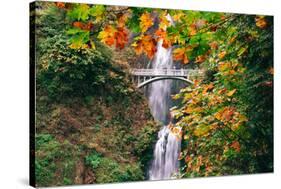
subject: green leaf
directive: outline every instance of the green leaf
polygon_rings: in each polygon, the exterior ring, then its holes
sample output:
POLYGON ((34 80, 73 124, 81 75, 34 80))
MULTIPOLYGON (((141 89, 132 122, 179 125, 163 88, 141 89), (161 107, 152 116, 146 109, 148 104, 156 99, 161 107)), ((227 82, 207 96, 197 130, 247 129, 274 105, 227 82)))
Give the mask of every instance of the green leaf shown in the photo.
POLYGON ((85 45, 90 39, 90 35, 89 37, 90 32, 89 31, 85 31, 81 30, 83 31, 77 33, 70 38, 71 45, 70 47, 75 49, 82 48, 84 44, 85 45))
POLYGON ((96 5, 92 7, 91 7, 89 11, 89 13, 90 15, 99 19, 101 19, 106 9, 105 8, 103 5, 96 5))
POLYGON ((239 56, 243 55, 246 51, 248 49, 245 47, 241 47, 243 48, 240 48, 237 54, 239 56))
POLYGON ((141 32, 141 29, 140 29, 138 17, 134 17, 131 19, 129 19, 128 24, 127 22, 128 27, 132 32, 137 33, 141 32))
POLYGON ((86 31, 79 29, 81 28, 72 28, 66 31, 68 32, 65 32, 69 35, 74 35, 79 33, 83 33, 86 31))
POLYGON ((89 17, 89 11, 90 9, 88 5, 86 4, 76 4, 76 6, 71 10, 67 13, 67 16, 72 20, 76 20, 80 21, 78 20, 86 21, 89 17))

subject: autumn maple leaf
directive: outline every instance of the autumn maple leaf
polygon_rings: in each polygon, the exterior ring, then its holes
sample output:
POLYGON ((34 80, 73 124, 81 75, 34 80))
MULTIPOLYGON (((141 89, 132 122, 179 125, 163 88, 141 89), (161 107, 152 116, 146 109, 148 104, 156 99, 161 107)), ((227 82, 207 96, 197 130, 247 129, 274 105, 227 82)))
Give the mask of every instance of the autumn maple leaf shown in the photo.
POLYGON ((185 64, 189 63, 189 60, 186 54, 186 52, 187 48, 183 47, 182 48, 178 48, 173 51, 173 59, 177 61, 177 60, 181 61, 185 64))
POLYGON ((226 53, 226 51, 223 51, 218 54, 219 59, 223 59, 225 57, 226 53))
POLYGON ((202 93, 203 94, 208 94, 206 93, 214 88, 214 84, 212 83, 208 84, 210 85, 205 85, 203 90, 202 93))
POLYGON ((134 48, 137 55, 142 54, 140 53, 144 53, 151 59, 152 59, 157 50, 156 45, 157 45, 157 41, 150 35, 142 35, 139 40, 132 44, 132 45, 134 48))
POLYGON ((112 46, 114 44, 115 40, 115 34, 116 30, 113 26, 109 25, 108 25, 99 33, 98 37, 101 41, 102 42, 110 46, 112 46))
POLYGON ((200 55, 196 57, 195 63, 201 63, 205 61, 206 60, 206 56, 202 55, 200 55))
POLYGON ((146 32, 152 25, 153 27, 154 22, 153 24, 153 20, 150 14, 148 13, 143 13, 140 18, 140 26, 142 33, 146 32))
POLYGON ((55 5, 59 8, 65 8, 65 3, 61 2, 55 2, 55 5))
POLYGON ((115 33, 115 44, 116 48, 122 49, 126 46, 125 45, 128 41, 128 33, 126 29, 122 27, 119 27, 115 33))
POLYGON ((196 35, 197 31, 196 24, 194 23, 190 25, 189 28, 189 35, 191 36, 196 35))
POLYGON ((238 141, 233 141, 235 142, 231 142, 233 143, 229 146, 233 148, 234 148, 236 152, 240 152, 240 143, 238 141))
POLYGON ((162 14, 160 17, 159 29, 163 29, 164 30, 171 24, 169 20, 167 19, 166 14, 162 14))
POLYGON ((211 48, 212 49, 218 49, 218 43, 216 41, 212 41, 214 42, 209 43, 209 45, 211 48))
POLYGON ((115 45, 116 48, 123 49, 128 41, 128 34, 127 30, 123 27, 120 27, 116 28, 110 25, 107 25, 104 29, 104 30, 99 33, 98 37, 101 41, 102 42, 110 46, 115 45))
POLYGON ((81 29, 84 30, 90 31, 92 29, 93 25, 93 23, 92 22, 88 22, 87 24, 77 21, 75 22, 73 22, 73 26, 81 29))
POLYGON ((166 31, 163 29, 158 29, 155 33, 155 34, 157 37, 158 41, 162 39, 163 40, 162 47, 167 48, 171 47, 171 42, 168 37, 166 31))

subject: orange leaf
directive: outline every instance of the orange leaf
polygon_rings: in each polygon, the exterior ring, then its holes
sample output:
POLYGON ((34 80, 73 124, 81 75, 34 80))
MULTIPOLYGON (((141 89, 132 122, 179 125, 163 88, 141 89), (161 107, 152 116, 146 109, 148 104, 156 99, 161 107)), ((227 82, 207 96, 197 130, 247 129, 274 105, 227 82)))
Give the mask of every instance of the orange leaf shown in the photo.
POLYGON ((126 14, 122 14, 118 17, 117 21, 118 27, 125 27, 125 25, 128 19, 128 15, 126 14))
POLYGON ((187 163, 191 161, 193 159, 189 156, 186 156, 185 159, 186 164, 187 163))
POLYGON ((234 108, 230 107, 227 107, 223 110, 222 115, 222 119, 225 121, 229 121, 233 115, 234 113, 234 108))
POLYGON ((158 40, 161 40, 162 39, 163 41, 162 45, 164 48, 168 48, 171 47, 171 42, 168 38, 166 31, 163 29, 158 29, 155 33, 155 34, 158 38, 158 40))
POLYGON ((156 46, 157 44, 156 40, 150 35, 142 35, 139 40, 133 44, 136 54, 140 55, 138 54, 144 53, 151 59, 152 59, 157 50, 156 46))
POLYGON ((128 41, 128 34, 127 30, 123 27, 114 28, 113 26, 109 25, 108 25, 99 33, 98 37, 101 41, 102 42, 110 46, 115 45, 116 48, 123 49, 128 41))
POLYGON ((92 29, 93 25, 93 23, 92 22, 88 22, 87 24, 77 21, 75 22, 73 22, 73 26, 81 29, 84 30, 90 31, 92 29))
POLYGON ((82 28, 83 24, 82 22, 76 21, 77 22, 73 22, 73 26, 78 28, 82 28))
POLYGON ((255 18, 256 24, 256 26, 262 29, 266 28, 267 27, 267 23, 265 17, 263 16, 258 16, 255 18))
POLYGON ((224 88, 220 90, 219 89, 218 94, 222 94, 226 92, 226 89, 224 88))
POLYGON ((211 84, 205 86, 203 91, 202 94, 205 94, 209 91, 214 88, 214 87, 213 83, 209 83, 211 84))
POLYGON ((146 32, 152 25, 153 27, 154 22, 153 24, 153 20, 150 14, 148 13, 143 13, 140 18, 140 26, 142 33, 146 32))
POLYGON ((115 41, 116 48, 122 49, 124 48, 126 43, 128 42, 128 33, 126 29, 125 28, 119 27, 115 33, 115 39, 116 43, 115 41))
POLYGON ((189 28, 189 35, 191 36, 196 35, 197 31, 196 26, 196 24, 191 24, 189 28))
POLYGON ((104 26, 106 27, 99 33, 98 38, 102 40, 100 41, 110 46, 112 46, 115 42, 115 34, 116 30, 113 26, 109 25, 106 25, 108 26, 104 26))
POLYGON ((218 56, 221 60, 222 59, 225 57, 226 53, 226 51, 223 51, 219 53, 218 56))
POLYGON ((181 61, 185 64, 189 63, 189 60, 186 54, 186 48, 184 47, 182 48, 178 48, 173 51, 173 59, 177 61, 177 60, 181 61))
POLYGON ((196 57, 195 63, 201 63, 205 61, 206 57, 204 55, 200 55, 196 57))
POLYGON ((212 42, 208 45, 212 48, 210 49, 217 49, 218 47, 218 43, 215 41, 212 42))
POLYGON ((235 112, 235 108, 231 107, 225 107, 214 115, 216 119, 217 119, 224 122, 228 122, 233 116, 235 112))
POLYGON ((229 44, 233 43, 236 39, 237 37, 237 35, 233 36, 229 41, 229 44))
POLYGON ((233 141, 235 142, 231 142, 233 143, 229 146, 233 148, 234 148, 236 152, 240 152, 240 143, 238 141, 233 141))
POLYGON ((55 5, 59 8, 65 8, 65 3, 61 2, 55 2, 55 5))

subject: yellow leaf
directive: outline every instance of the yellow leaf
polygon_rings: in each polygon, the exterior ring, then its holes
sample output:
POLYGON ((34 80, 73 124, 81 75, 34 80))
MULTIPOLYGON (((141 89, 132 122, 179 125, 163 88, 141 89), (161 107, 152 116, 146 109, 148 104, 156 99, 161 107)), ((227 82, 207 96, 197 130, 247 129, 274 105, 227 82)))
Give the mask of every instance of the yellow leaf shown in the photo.
POLYGON ((223 51, 219 53, 218 56, 221 60, 222 59, 225 57, 226 53, 226 51, 223 51))
POLYGON ((153 27, 154 22, 153 24, 153 20, 150 14, 148 13, 143 13, 140 18, 140 26, 142 33, 146 32, 152 25, 153 27))
POLYGON ((91 48, 95 50, 96 48, 95 43, 91 40, 90 42, 91 48))
POLYGON ((204 136, 208 136, 209 134, 210 127, 206 125, 201 125, 197 126, 193 133, 195 136, 199 137, 204 136))
POLYGON ((186 42, 186 40, 177 33, 175 34, 173 34, 169 35, 169 37, 171 41, 171 42, 176 43, 180 45, 184 45, 186 42))
POLYGON ((229 69, 231 69, 232 65, 231 67, 231 62, 220 62, 218 66, 219 71, 223 72, 229 69))
POLYGON ((221 112, 216 112, 218 113, 214 113, 216 114, 214 115, 216 119, 221 120, 221 116, 222 116, 221 112))
POLYGON ((159 29, 163 29, 164 30, 170 25, 170 21, 167 19, 165 14, 162 14, 160 17, 159 29))
POLYGON ((181 12, 172 16, 174 21, 176 22, 181 21, 181 19, 184 15, 185 14, 181 12))
POLYGON ((230 91, 227 93, 227 96, 231 97, 236 91, 238 89, 234 89, 230 91))

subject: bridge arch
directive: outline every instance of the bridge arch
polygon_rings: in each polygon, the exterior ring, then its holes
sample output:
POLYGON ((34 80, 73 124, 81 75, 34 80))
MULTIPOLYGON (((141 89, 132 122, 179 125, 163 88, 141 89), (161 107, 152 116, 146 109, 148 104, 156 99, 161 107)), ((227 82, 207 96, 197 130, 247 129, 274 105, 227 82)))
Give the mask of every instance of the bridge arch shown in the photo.
POLYGON ((144 87, 146 85, 156 81, 169 79, 176 80, 180 80, 190 84, 194 84, 191 80, 181 77, 174 77, 163 76, 159 77, 154 77, 143 82, 137 85, 139 86, 136 87, 140 88, 144 87))

